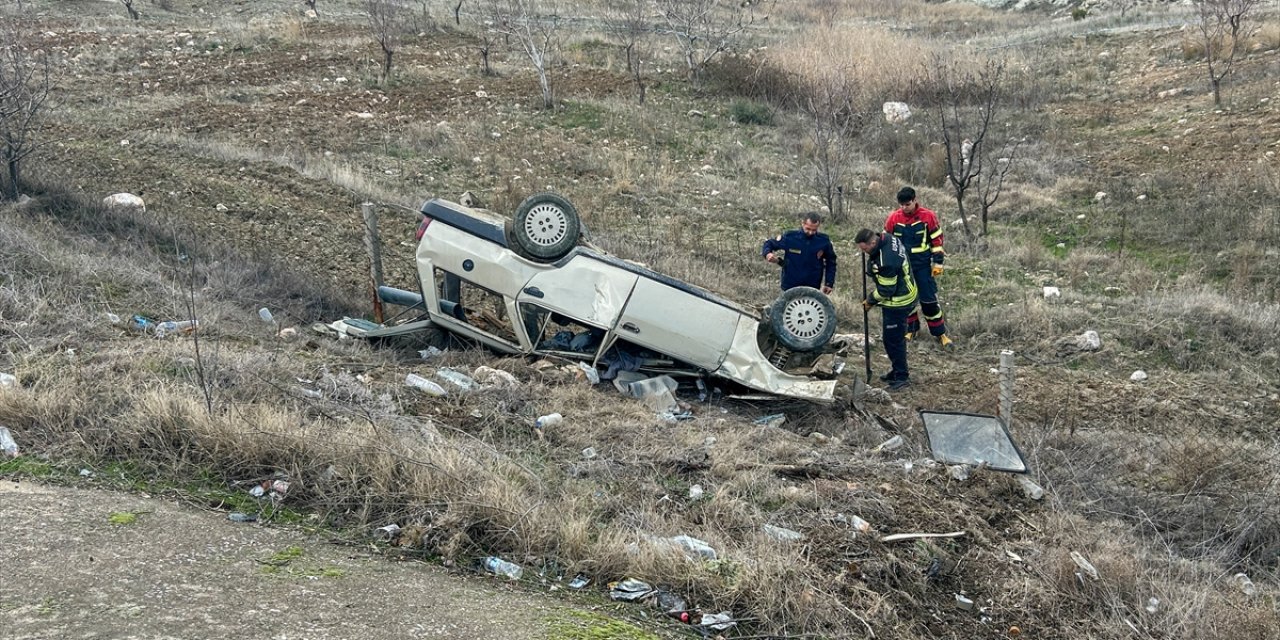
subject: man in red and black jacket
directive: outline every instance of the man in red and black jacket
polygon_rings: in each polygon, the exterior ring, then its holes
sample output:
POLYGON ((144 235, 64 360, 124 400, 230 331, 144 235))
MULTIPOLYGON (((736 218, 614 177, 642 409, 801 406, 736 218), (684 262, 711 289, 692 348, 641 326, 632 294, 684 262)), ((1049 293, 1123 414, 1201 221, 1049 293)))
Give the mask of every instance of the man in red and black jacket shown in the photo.
MULTIPOLYGON (((885 231, 899 238, 906 248, 910 257, 911 271, 917 286, 920 311, 924 316, 930 334, 939 340, 942 347, 950 347, 953 341, 947 335, 943 313, 939 304, 935 277, 942 273, 944 256, 943 233, 935 213, 919 205, 915 190, 911 187, 904 187, 897 193, 897 201, 900 207, 889 215, 885 223, 885 231)), ((919 314, 913 309, 907 319, 907 338, 912 339, 920 334, 919 314)))

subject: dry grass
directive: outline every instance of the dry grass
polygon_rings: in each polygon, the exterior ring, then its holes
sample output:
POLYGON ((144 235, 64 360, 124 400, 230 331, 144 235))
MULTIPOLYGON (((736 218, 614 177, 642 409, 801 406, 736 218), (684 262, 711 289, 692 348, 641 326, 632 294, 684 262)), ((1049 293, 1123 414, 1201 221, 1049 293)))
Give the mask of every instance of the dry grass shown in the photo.
MULTIPOLYGON (((1095 40, 1079 38, 1060 51, 1056 38, 1091 26, 987 11, 968 4, 900 1, 780 4, 764 36, 769 46, 726 60, 712 86, 691 88, 676 73, 658 74, 644 109, 625 90, 569 92, 555 111, 529 110, 523 68, 498 60, 503 77, 480 78, 464 36, 431 34, 405 51, 406 71, 387 92, 331 82, 339 74, 358 80, 370 47, 356 35, 356 4, 336 2, 318 24, 277 12, 209 24, 247 56, 294 61, 303 48, 326 66, 213 87, 146 95, 74 86, 53 180, 92 194, 137 171, 164 205, 147 215, 110 214, 60 189, 35 189, 36 203, 0 213, 0 324, 7 341, 0 368, 18 374, 22 388, 0 391, 0 423, 13 427, 24 449, 69 469, 125 461, 138 466, 138 481, 195 493, 193 477, 238 495, 250 481, 285 472, 294 483, 286 504, 354 537, 392 520, 419 531, 410 551, 466 563, 495 552, 532 567, 663 582, 701 607, 757 617, 752 632, 861 636, 867 625, 880 637, 975 637, 1015 625, 1040 638, 1263 637, 1275 636, 1273 562, 1279 543, 1273 471, 1277 311, 1259 292, 1274 290, 1272 216, 1208 216, 1227 201, 1266 211, 1280 187, 1273 173, 1141 165, 1144 156, 1115 152, 1113 125, 1132 119, 1116 90, 1106 114, 1080 105, 1128 69, 1097 62, 1095 40), (1032 125, 1024 163, 986 238, 963 243, 950 225, 943 299, 962 351, 946 356, 913 344, 914 391, 873 408, 900 425, 908 444, 895 453, 870 450, 891 435, 852 406, 697 405, 695 422, 666 424, 635 402, 483 351, 451 350, 437 363, 345 341, 278 341, 253 312, 266 304, 290 326, 359 311, 350 298, 364 263, 335 248, 353 237, 333 193, 414 205, 425 196, 473 190, 497 212, 548 186, 570 194, 602 247, 744 302, 765 303, 776 293, 777 272, 758 258, 759 243, 816 206, 804 184, 800 116, 775 102, 773 125, 731 123, 733 98, 798 92, 824 61, 852 73, 876 116, 880 100, 898 98, 932 51, 954 52, 966 38, 971 50, 1019 43, 1013 101, 1032 125), (991 353, 1008 347, 1022 358, 1015 434, 1048 494, 1045 505, 1028 501, 1008 475, 979 470, 963 484, 933 466, 911 407, 981 407, 994 399, 983 383, 991 353), (184 225, 232 199, 241 201, 217 231, 267 220, 291 230, 275 249, 294 258, 289 269, 184 225), (483 365, 509 370, 522 385, 432 400, 401 384, 406 373, 483 365), (192 293, 203 325, 199 360, 191 339, 153 340, 104 323, 105 312, 180 317, 192 293), (332 101, 310 121, 322 148, 272 131, 269 145, 249 142, 272 101, 297 98, 332 101), (861 515, 880 533, 966 529, 961 541, 890 545, 840 524, 837 515, 861 515), (719 551, 716 562, 692 561, 657 540, 681 534, 702 538, 719 551), (344 114, 379 107, 383 97, 413 105, 367 128, 344 114), (1060 353, 1059 340, 1090 329, 1103 333, 1103 351, 1060 353), (1226 581, 1237 569, 1251 572, 1264 596, 1247 600, 1226 581), (804 532, 803 543, 784 545, 761 532, 764 523, 804 532), (953 609, 954 593, 974 595, 990 621, 953 609), (568 418, 540 439, 529 424, 552 410, 568 418), (1120 212, 1133 216, 1124 257, 1113 244, 1120 212), (1079 580, 1070 551, 1085 553, 1101 578, 1079 580), (780 410, 789 414, 786 429, 764 429, 750 420, 780 410), (197 132, 205 102, 227 111, 197 132), (1153 375, 1145 385, 1125 381, 1139 366, 1153 375), (1067 78, 1050 93, 1034 76, 1067 78), (1043 285, 1062 286, 1062 299, 1045 301, 1043 285), (151 122, 186 107, 177 125, 151 122), (1027 21, 1043 24, 1012 34, 1001 29, 1027 21), (1098 190, 1114 193, 1105 206, 1091 203, 1098 190), (125 136, 146 152, 116 148, 125 136)), ((861 331, 852 231, 879 224, 900 184, 913 182, 949 225, 954 206, 941 186, 939 153, 923 127, 890 127, 878 121, 863 134, 848 225, 829 225, 843 262, 835 300, 846 330, 861 331)), ((120 44, 87 50, 76 70, 109 84, 161 50, 119 17, 78 16, 76 25, 109 27, 120 44)), ((562 74, 618 63, 586 40, 562 74)), ((1250 147, 1245 127, 1222 132, 1223 147, 1250 147)), ((413 247, 395 241, 388 261, 407 262, 413 247)))

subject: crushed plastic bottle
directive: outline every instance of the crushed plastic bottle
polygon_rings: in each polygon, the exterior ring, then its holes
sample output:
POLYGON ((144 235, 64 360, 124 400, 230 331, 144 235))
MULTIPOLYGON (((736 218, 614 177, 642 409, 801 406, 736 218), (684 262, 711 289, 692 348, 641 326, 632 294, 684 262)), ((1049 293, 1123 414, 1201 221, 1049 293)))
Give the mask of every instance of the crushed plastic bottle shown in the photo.
POLYGON ((891 451, 900 447, 904 444, 904 440, 901 435, 895 435, 888 440, 875 447, 874 451, 891 451))
POLYGON ((18 378, 12 374, 0 372, 0 387, 18 387, 18 378))
POLYGON ((476 385, 475 381, 468 376, 452 369, 445 368, 437 371, 436 375, 440 378, 452 384, 463 391, 468 391, 473 389, 476 385))
POLYGON ((273 324, 275 320, 271 311, 268 308, 264 307, 258 310, 258 315, 262 321, 269 324, 273 324))
POLYGON ((0 427, 0 450, 6 455, 10 457, 17 457, 19 454, 19 449, 10 432, 7 427, 0 427))
POLYGON ((644 581, 632 578, 628 578, 621 581, 613 582, 608 584, 610 599, 614 600, 629 601, 637 601, 652 595, 655 591, 653 587, 644 581))
POLYGON ((228 520, 235 522, 253 522, 257 521, 257 516, 240 512, 233 512, 228 515, 228 520))
POLYGON ((1017 481, 1022 488, 1025 495, 1033 500, 1041 500, 1044 495, 1044 489, 1025 475, 1017 475, 1017 481))
POLYGON ((113 325, 117 325, 121 323, 121 318, 116 314, 108 312, 105 315, 109 323, 113 325))
POLYGON ((180 332, 190 332, 198 327, 198 321, 192 320, 184 320, 182 321, 166 321, 156 324, 154 328, 154 333, 157 338, 161 338, 167 335, 180 332))
POLYGON ((485 570, 495 575, 499 575, 504 576, 511 580, 519 580, 523 573, 523 569, 520 565, 506 561, 496 556, 490 556, 483 559, 482 564, 485 570))
POLYGON ((1255 585, 1246 573, 1241 572, 1234 575, 1234 579, 1241 590, 1246 596, 1251 597, 1257 594, 1257 590, 1255 585))
POLYGON ((153 331, 155 326, 155 322, 149 318, 139 315, 134 315, 130 318, 128 327, 132 330, 143 333, 153 331))
POLYGON ((535 428, 542 429, 555 426, 563 422, 563 415, 559 413, 547 414, 536 419, 535 424, 535 428))
POLYGON ((436 396, 443 396, 447 395, 447 391, 437 383, 412 373, 406 375, 405 381, 408 386, 414 387, 429 395, 436 396))

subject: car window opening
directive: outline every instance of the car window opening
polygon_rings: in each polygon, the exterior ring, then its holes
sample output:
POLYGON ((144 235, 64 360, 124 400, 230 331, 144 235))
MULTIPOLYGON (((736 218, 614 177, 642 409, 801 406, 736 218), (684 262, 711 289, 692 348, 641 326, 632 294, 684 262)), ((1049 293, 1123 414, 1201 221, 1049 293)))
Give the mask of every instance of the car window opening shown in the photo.
POLYGON ((514 346, 519 341, 507 319, 507 310, 503 296, 466 280, 455 274, 436 268, 434 272, 435 285, 441 313, 459 320, 476 329, 494 336, 514 346))

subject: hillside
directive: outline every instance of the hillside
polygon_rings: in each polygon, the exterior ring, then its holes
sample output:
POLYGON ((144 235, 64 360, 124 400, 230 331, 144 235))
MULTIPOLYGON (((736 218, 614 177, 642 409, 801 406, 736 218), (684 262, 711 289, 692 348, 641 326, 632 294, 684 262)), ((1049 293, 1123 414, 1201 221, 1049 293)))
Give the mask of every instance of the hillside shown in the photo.
MULTIPOLYGON (((1276 604, 1280 535, 1276 426, 1280 419, 1280 260, 1280 15, 1273 3, 1261 5, 1215 107, 1192 12, 1186 7, 1101 1, 1076 19, 1062 6, 1014 12, 967 3, 806 1, 769 5, 693 78, 666 29, 641 41, 643 105, 603 2, 559 6, 549 110, 529 60, 485 25, 481 3, 415 2, 401 5, 392 71, 384 80, 363 2, 320 0, 313 15, 300 2, 140 2, 136 21, 116 2, 29 2, 5 8, 28 60, 52 60, 52 89, 19 183, 25 197, 0 211, 0 370, 17 378, 0 392, 0 416, 25 454, 0 464, 0 474, 176 496, 209 509, 255 508, 246 488, 277 477, 291 482, 274 523, 464 570, 495 554, 526 566, 525 587, 540 590, 581 573, 594 579, 585 598, 666 638, 692 633, 651 606, 608 601, 606 583, 632 576, 660 586, 705 612, 728 611, 743 621, 723 637, 1031 638, 1260 638, 1280 635, 1276 604), (902 393, 855 393, 860 354, 849 355, 837 404, 712 399, 681 390, 694 419, 671 423, 607 385, 591 386, 560 367, 452 344, 425 361, 412 340, 375 346, 312 332, 312 324, 371 313, 360 203, 378 202, 388 283, 415 290, 413 234, 421 201, 473 192, 487 208, 507 215, 527 194, 552 189, 572 199, 600 248, 751 305, 766 305, 777 292, 777 269, 759 259, 760 242, 825 204, 814 184, 814 86, 848 80, 843 212, 825 226, 841 256, 834 299, 844 333, 862 333, 855 231, 881 225, 899 186, 910 183, 943 219, 948 251, 941 298, 957 347, 945 352, 928 340, 909 345, 914 386, 902 393), (985 223, 971 191, 964 225, 945 182, 947 161, 936 118, 946 90, 928 70, 949 69, 968 91, 997 60, 1003 73, 993 136, 1013 168, 985 223), (932 462, 918 411, 998 412, 997 363, 1002 350, 1014 351, 1017 377, 1011 432, 1045 495, 1033 500, 1012 475, 983 468, 950 469, 932 462), (474 375, 481 365, 510 373, 519 382, 432 398, 403 383, 409 372, 432 378, 445 367, 474 375), (107 318, 199 319, 196 334, 154 339, 107 318), (684 534, 708 542, 717 558, 692 560, 660 540, 684 534), (142 196, 146 211, 104 209, 99 201, 118 191, 142 196), (912 104, 912 120, 891 124, 879 109, 888 100, 912 104), (962 537, 886 543, 885 534, 957 532, 962 537), (405 529, 394 546, 374 539, 373 530, 392 522, 405 529), (557 411, 567 418, 558 428, 536 432, 533 419, 557 411), (1072 346, 1088 330, 1101 337, 1096 351, 1072 346), (779 540, 765 525, 802 533, 803 540, 779 540), (1239 589, 1236 574, 1250 575, 1257 592, 1239 589), (877 448, 899 434, 902 448, 877 448)), ((888 364, 878 347, 871 368, 881 374, 888 364)))

